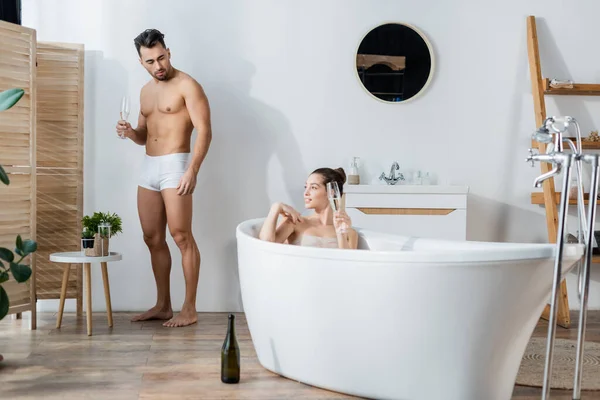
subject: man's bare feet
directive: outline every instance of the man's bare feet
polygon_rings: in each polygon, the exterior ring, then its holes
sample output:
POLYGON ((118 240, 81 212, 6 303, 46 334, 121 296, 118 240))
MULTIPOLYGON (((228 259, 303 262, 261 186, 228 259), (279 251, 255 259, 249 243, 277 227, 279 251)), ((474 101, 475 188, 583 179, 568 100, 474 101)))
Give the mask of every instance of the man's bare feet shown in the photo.
POLYGON ((168 327, 182 327, 186 326, 191 325, 197 322, 197 313, 195 307, 191 307, 183 306, 181 312, 176 316, 163 324, 163 326, 168 327))
POLYGON ((156 320, 168 320, 172 318, 173 314, 172 310, 169 306, 168 308, 158 306, 154 306, 149 310, 141 314, 135 316, 130 320, 133 322, 139 321, 156 320))

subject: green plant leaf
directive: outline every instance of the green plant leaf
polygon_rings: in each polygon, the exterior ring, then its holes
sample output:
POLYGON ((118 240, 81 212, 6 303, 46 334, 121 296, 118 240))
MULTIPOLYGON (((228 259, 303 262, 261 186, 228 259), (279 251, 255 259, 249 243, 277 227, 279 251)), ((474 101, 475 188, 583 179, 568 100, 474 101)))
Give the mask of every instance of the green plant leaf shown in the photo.
POLYGON ((7 174, 2 166, 0 164, 0 181, 6 185, 8 185, 10 184, 10 180, 7 174))
POLYGON ((35 241, 28 239, 24 241, 22 245, 23 250, 26 255, 35 252, 37 249, 37 244, 35 241))
POLYGON ((24 89, 12 88, 14 89, 9 89, 0 93, 0 111, 3 111, 9 109, 15 105, 21 98, 24 94, 24 89))
POLYGON ((9 307, 9 301, 8 296, 6 292, 2 286, 0 286, 0 320, 4 318, 7 315, 9 307))
POLYGON ((100 220, 97 214, 95 212, 93 216, 87 216, 87 215, 82 218, 82 221, 83 227, 87 228, 88 230, 92 232, 97 233, 98 229, 98 225, 100 222, 100 220))
POLYGON ((18 283, 22 283, 27 281, 31 275, 32 272, 30 267, 26 265, 16 264, 17 263, 12 263, 10 264, 11 268, 11 272, 13 276, 18 283))
POLYGON ((8 281, 9 277, 8 271, 0 271, 0 283, 4 283, 4 282, 8 281))
MULTIPOLYGON (((103 223, 107 223, 111 225, 110 238, 122 232, 122 219, 116 213, 104 212, 94 212, 91 216, 87 215, 82 218, 82 223, 83 227, 95 233, 99 233, 98 232, 99 225, 103 223)), ((106 235, 106 233, 100 232, 102 234, 106 235)))
POLYGON ((10 262, 14 261, 14 256, 13 252, 6 248, 0 247, 0 259, 4 260, 10 263, 10 262))
POLYGON ((20 235, 18 235, 16 239, 16 248, 20 250, 23 250, 23 243, 22 239, 20 235))

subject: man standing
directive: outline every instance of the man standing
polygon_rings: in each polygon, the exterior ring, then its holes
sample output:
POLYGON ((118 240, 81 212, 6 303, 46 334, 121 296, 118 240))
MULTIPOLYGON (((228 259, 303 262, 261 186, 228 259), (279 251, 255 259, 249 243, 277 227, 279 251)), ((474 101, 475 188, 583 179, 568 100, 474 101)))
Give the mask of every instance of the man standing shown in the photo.
POLYGON ((135 38, 134 42, 142 65, 153 78, 142 88, 140 96, 140 111, 137 126, 134 130, 128 122, 120 120, 117 125, 117 134, 147 148, 138 189, 138 211, 144 238, 149 250, 157 288, 157 304, 146 312, 134 317, 133 321, 156 319, 168 320, 162 325, 170 327, 186 326, 197 322, 196 297, 200 266, 200 254, 192 232, 192 197, 196 184, 197 174, 208 151, 212 137, 209 104, 201 85, 189 75, 173 67, 170 62, 170 50, 165 46, 164 35, 156 29, 148 29, 135 38), (179 314, 173 317, 170 295, 171 256, 166 241, 166 226, 181 251, 186 290, 184 303, 179 314), (195 127, 198 135, 191 153, 191 134, 195 127))

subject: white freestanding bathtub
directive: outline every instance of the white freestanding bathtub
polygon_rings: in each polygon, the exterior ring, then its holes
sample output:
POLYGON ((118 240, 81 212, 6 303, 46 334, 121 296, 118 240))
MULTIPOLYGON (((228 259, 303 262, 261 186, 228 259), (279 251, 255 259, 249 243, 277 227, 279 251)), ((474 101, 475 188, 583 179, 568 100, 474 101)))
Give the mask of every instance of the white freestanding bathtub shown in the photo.
MULTIPOLYGON (((244 221, 237 228, 239 270, 242 298, 250 333, 259 361, 263 367, 285 377, 325 389, 375 399, 440 400, 510 400, 523 353, 551 292, 553 277, 555 246, 551 244, 460 242, 404 237, 359 230, 359 250, 328 249, 294 246, 261 241, 256 237, 264 219, 244 221)), ((563 274, 567 273, 583 254, 583 245, 564 245, 563 274)))

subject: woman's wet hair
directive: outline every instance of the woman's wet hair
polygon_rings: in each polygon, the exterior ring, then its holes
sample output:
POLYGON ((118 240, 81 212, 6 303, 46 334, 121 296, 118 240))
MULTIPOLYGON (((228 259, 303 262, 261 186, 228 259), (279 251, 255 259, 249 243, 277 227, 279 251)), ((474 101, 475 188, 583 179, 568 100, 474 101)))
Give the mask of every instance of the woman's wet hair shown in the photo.
POLYGON ((343 194, 343 185, 346 181, 346 173, 342 167, 334 169, 330 168, 319 168, 315 170, 312 174, 320 174, 323 178, 323 184, 325 185, 330 182, 337 182, 338 186, 340 190, 340 194, 343 194))

